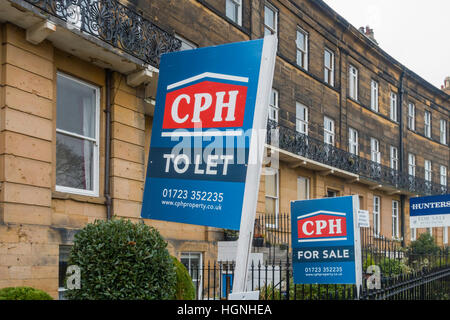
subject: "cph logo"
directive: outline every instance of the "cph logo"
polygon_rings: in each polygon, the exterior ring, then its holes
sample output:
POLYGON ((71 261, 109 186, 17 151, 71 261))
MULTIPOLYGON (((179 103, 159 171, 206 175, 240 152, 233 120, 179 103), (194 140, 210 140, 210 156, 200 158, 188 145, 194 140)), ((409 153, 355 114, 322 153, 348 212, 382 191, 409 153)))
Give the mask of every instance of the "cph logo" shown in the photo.
POLYGON ((297 217, 298 242, 327 241, 332 241, 347 240, 347 236, 346 213, 327 211, 322 210, 297 217))
POLYGON ((170 85, 166 89, 171 90, 181 87, 181 88, 167 93, 166 96, 163 129, 171 129, 212 128, 230 128, 241 127, 243 124, 247 92, 247 86, 243 85, 229 84, 230 81, 235 82, 248 83, 248 78, 214 73, 204 73, 170 85), (217 80, 227 81, 228 83, 217 81, 206 80, 206 78, 217 80), (184 86, 192 82, 196 82, 195 84, 184 86), (205 81, 198 82, 200 79, 205 81))

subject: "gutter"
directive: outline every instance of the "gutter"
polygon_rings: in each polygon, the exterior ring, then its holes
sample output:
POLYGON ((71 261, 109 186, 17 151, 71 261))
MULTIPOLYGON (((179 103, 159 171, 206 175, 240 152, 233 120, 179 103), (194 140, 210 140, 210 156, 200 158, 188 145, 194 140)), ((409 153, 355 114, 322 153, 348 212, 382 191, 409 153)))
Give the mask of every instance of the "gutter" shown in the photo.
POLYGON ((104 186, 104 190, 105 202, 107 213, 107 220, 111 220, 112 210, 112 202, 110 194, 110 171, 111 137, 111 95, 112 71, 109 69, 105 69, 105 81, 106 93, 105 91, 106 98, 105 121, 105 163, 104 186))
MULTIPOLYGON (((402 73, 401 73, 399 81, 398 94, 398 104, 397 110, 399 122, 399 172, 403 173, 404 169, 404 153, 403 130, 403 125, 404 127, 403 118, 403 96, 404 92, 403 81, 405 74, 405 69, 402 69, 402 73)), ((402 247, 405 247, 406 243, 406 235, 405 230, 406 232, 405 219, 405 207, 406 197, 403 193, 400 196, 400 221, 401 227, 402 247)))

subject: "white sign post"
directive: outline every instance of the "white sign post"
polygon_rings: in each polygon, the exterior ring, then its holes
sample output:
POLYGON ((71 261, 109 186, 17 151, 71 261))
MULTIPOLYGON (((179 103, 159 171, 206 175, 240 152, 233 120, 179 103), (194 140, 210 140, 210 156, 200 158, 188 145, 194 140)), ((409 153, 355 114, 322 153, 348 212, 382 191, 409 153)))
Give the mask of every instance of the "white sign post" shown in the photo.
MULTIPOLYGON (((244 192, 244 196, 237 250, 236 263, 232 290, 234 294, 229 296, 232 300, 237 297, 246 300, 246 289, 249 256, 252 243, 255 217, 263 158, 267 127, 268 107, 272 85, 275 64, 277 43, 277 38, 275 34, 264 38, 258 88, 257 92, 251 142, 249 152, 249 164, 248 164, 246 181, 252 183, 246 183, 244 192)), ((258 297, 252 293, 251 297, 258 297)))

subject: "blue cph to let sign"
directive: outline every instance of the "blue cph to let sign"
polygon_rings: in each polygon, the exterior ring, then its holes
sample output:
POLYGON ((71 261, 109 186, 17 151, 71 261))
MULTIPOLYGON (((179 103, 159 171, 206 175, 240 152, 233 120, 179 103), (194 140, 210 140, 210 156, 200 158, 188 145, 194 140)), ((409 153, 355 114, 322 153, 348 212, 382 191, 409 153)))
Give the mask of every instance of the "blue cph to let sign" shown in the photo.
POLYGON ((262 140, 257 143, 264 145, 265 136, 256 135, 255 130, 266 127, 266 117, 259 117, 267 114, 267 105, 256 102, 268 100, 269 94, 260 90, 261 82, 267 82, 271 87, 272 77, 267 76, 261 81, 263 54, 266 39, 251 41, 165 54, 161 58, 159 77, 141 216, 145 218, 198 225, 239 230, 241 221, 246 185, 250 184, 256 191, 259 180, 249 178, 252 147, 258 138, 262 140), (268 96, 261 100, 261 95, 268 96))
POLYGON ((361 267, 359 229, 356 222, 357 213, 357 196, 342 197, 296 201, 291 202, 292 237, 294 284, 361 284, 361 267))

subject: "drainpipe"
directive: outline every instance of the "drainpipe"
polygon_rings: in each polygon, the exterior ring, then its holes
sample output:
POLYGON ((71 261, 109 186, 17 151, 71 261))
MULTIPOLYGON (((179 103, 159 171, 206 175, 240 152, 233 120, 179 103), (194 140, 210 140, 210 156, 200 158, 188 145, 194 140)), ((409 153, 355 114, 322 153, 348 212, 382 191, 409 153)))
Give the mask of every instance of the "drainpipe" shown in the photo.
MULTIPOLYGON (((399 79, 398 96, 398 108, 397 113, 398 111, 399 127, 399 172, 403 174, 404 168, 404 152, 403 131, 403 125, 404 127, 403 118, 403 93, 404 95, 403 81, 405 73, 405 70, 403 69, 399 79)), ((406 243, 405 212, 405 207, 406 197, 403 193, 400 196, 400 219, 401 227, 402 243, 402 247, 405 247, 406 243)))
POLYGON ((105 163, 104 186, 104 190, 105 202, 107 214, 107 220, 111 220, 111 211, 112 203, 110 193, 110 161, 111 127, 111 88, 112 72, 110 69, 106 69, 105 72, 106 99, 106 106, 105 113, 106 117, 105 122, 105 163))

